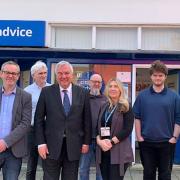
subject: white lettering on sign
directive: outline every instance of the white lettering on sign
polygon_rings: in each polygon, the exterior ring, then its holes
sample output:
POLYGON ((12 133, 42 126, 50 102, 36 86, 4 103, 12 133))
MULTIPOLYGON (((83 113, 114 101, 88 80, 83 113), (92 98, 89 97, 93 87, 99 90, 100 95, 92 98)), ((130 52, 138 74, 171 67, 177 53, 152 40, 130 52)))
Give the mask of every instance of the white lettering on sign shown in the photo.
POLYGON ((22 37, 26 37, 24 36, 28 37, 32 37, 32 30, 30 29, 20 29, 18 26, 16 29, 12 29, 9 27, 8 27, 4 29, 0 29, 0 36, 11 36, 15 37, 13 36, 22 37))

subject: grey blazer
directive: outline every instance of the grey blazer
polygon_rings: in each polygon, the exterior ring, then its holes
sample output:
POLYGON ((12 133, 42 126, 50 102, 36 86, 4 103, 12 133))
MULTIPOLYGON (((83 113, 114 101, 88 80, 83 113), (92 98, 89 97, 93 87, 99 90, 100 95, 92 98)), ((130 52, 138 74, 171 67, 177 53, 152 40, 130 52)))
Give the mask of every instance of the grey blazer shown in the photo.
MULTIPOLYGON (((11 148, 13 154, 17 157, 24 157, 27 153, 27 133, 30 127, 32 112, 32 104, 31 95, 18 87, 17 86, 16 91, 15 98, 13 106, 12 117, 12 130, 9 135, 4 138, 4 140, 9 148, 11 148)), ((2 87, 0 87, 0 106, 1 108, 2 91, 2 87)))

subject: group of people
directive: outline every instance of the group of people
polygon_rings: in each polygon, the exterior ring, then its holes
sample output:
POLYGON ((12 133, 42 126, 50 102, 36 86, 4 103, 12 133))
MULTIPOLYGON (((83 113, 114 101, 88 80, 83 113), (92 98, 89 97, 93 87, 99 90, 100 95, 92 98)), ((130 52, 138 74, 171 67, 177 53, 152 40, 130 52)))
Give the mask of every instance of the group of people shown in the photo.
POLYGON ((22 158, 28 154, 27 170, 26 175, 26 180, 35 180, 38 161, 38 156, 42 158, 43 180, 57 180, 61 177, 62 180, 77 180, 79 175, 80 180, 89 180, 89 174, 91 163, 94 160, 96 164, 96 180, 123 180, 126 170, 134 160, 131 145, 131 135, 135 118, 135 127, 137 139, 139 144, 141 161, 144 168, 143 175, 143 180, 156 180, 156 170, 158 170, 158 180, 171 180, 171 175, 175 145, 179 136, 180 130, 180 97, 174 92, 165 86, 165 81, 168 74, 168 70, 164 63, 158 60, 152 63, 150 69, 151 86, 139 93, 132 108, 125 96, 123 85, 117 78, 113 78, 108 81, 106 85, 104 94, 101 93, 102 82, 103 80, 100 74, 94 74, 90 77, 89 84, 90 90, 85 89, 73 83, 73 67, 68 61, 61 61, 55 65, 56 83, 52 85, 46 82, 48 70, 46 64, 40 61, 36 62, 31 68, 31 75, 33 79, 33 84, 29 85, 23 90, 16 85, 20 75, 20 68, 18 64, 12 61, 5 62, 1 67, 1 71, 0 76, 3 83, 0 89, 0 167, 2 170, 4 180, 17 180, 21 170, 22 158))

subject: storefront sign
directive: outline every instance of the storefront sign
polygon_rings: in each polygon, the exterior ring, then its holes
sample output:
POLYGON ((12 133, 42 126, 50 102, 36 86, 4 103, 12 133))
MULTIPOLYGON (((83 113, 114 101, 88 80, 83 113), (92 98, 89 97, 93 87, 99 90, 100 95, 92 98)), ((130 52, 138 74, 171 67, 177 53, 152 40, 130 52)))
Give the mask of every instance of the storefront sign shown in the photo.
POLYGON ((40 47, 45 46, 45 21, 25 21, 7 20, 0 20, 0 46, 33 46, 40 47))

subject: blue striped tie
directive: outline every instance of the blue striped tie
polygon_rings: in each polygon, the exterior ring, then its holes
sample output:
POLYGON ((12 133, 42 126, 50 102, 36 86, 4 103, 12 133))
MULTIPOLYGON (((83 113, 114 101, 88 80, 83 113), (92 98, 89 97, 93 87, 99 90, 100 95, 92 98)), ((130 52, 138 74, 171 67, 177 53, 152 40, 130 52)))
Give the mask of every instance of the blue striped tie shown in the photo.
POLYGON ((67 90, 63 90, 64 94, 63 104, 65 113, 66 115, 67 116, 69 112, 70 108, 70 103, 69 98, 67 92, 67 90))

